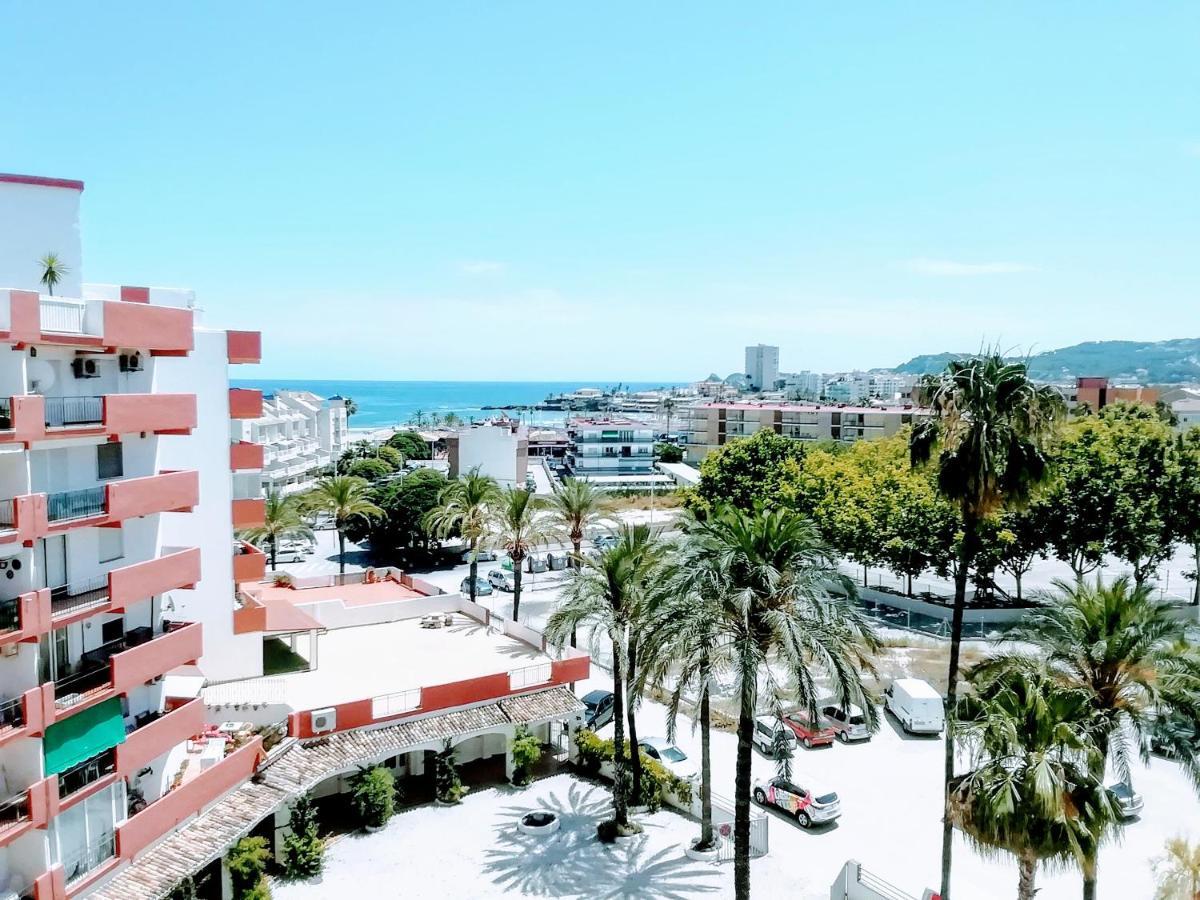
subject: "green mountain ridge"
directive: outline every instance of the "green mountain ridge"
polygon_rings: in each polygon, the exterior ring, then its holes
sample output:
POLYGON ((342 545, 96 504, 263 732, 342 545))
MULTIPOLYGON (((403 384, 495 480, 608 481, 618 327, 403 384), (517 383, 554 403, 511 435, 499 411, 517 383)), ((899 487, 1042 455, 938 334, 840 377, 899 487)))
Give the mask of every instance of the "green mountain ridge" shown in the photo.
MULTIPOLYGON (((1200 382, 1200 338, 1182 338, 1155 342, 1119 341, 1092 341, 1030 355, 1027 359, 1031 375, 1039 380, 1056 381, 1070 380, 1082 376, 1106 377, 1115 381, 1126 380, 1142 383, 1170 384, 1200 382)), ((923 374, 940 372, 951 359, 970 357, 972 353, 940 353, 917 356, 891 370, 903 374, 923 374)))

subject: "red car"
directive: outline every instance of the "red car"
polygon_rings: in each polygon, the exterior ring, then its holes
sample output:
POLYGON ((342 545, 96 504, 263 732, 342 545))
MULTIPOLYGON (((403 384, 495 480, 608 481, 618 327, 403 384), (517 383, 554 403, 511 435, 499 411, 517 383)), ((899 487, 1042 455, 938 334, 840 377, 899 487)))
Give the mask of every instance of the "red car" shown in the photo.
POLYGON ((828 746, 833 744, 836 734, 834 729, 823 724, 818 716, 815 726, 810 718, 807 710, 799 709, 784 715, 783 721, 793 732, 806 749, 810 749, 815 746, 828 746))

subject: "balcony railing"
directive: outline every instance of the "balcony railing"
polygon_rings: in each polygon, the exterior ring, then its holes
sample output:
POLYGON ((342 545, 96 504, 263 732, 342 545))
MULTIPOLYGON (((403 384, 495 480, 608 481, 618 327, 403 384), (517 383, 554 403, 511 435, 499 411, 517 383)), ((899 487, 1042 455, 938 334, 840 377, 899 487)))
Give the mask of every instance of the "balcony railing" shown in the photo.
POLYGON ((108 574, 102 574, 52 591, 51 595, 52 617, 65 616, 106 602, 110 595, 108 574))
POLYGON ((0 398, 0 430, 10 430, 13 428, 12 407, 12 399, 7 397, 5 398, 0 398))
POLYGON ((19 611, 20 603, 19 599, 13 599, 0 602, 0 633, 5 633, 18 630, 20 629, 20 615, 19 611))
POLYGON ((101 836, 97 841, 75 853, 64 856, 63 863, 66 884, 69 885, 85 877, 90 873, 116 856, 115 834, 110 832, 101 836))
POLYGON ((91 695, 110 686, 112 682, 111 658, 118 653, 152 639, 152 630, 148 627, 130 630, 124 637, 111 641, 83 654, 76 666, 75 671, 54 680, 56 705, 60 709, 68 708, 87 699, 91 695))
POLYGON ((23 700, 19 697, 14 699, 0 701, 0 731, 9 728, 18 728, 24 725, 25 721, 23 700))
POLYGON ((97 425, 103 423, 103 397, 43 397, 44 409, 44 419, 46 427, 70 427, 84 425, 97 425))
POLYGON ((67 300, 47 299, 42 298, 40 304, 40 327, 42 331, 77 334, 83 334, 86 309, 86 304, 67 300))
POLYGON ((59 773, 58 778, 59 796, 60 800, 85 788, 116 771, 114 749, 108 749, 95 756, 59 773))
POLYGON ((70 491, 51 493, 47 495, 47 518, 50 523, 73 519, 87 518, 102 515, 105 510, 105 486, 99 485, 93 487, 70 491))
POLYGON ((11 796, 0 803, 0 830, 12 825, 29 820, 31 815, 28 791, 11 796))

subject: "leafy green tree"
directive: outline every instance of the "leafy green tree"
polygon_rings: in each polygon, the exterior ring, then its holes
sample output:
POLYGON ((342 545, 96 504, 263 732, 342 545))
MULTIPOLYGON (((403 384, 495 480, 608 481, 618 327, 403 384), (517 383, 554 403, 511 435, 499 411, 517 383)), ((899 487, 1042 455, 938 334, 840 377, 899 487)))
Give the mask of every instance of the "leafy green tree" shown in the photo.
POLYGON ((522 563, 541 545, 547 542, 554 534, 554 527, 549 517, 543 514, 545 503, 531 492, 521 488, 505 487, 502 492, 499 501, 492 507, 489 524, 489 541, 506 552, 513 565, 513 621, 518 621, 522 584, 522 563))
POLYGON ((436 798, 443 803, 458 803, 465 792, 462 784, 455 757, 455 748, 448 737, 444 742, 443 749, 435 754, 435 788, 436 798))
MULTIPOLYGON (((409 473, 402 479, 393 480, 375 487, 367 495, 380 511, 379 515, 369 518, 359 518, 351 522, 347 530, 347 538, 356 541, 369 540, 373 555, 379 559, 385 559, 398 551, 428 545, 429 538, 438 533, 429 529, 428 516, 437 508, 442 491, 447 487, 447 479, 437 470, 422 468, 409 473)), ((455 533, 453 528, 444 535, 451 536, 455 533)))
POLYGON ((732 440, 708 455, 700 465, 701 479, 688 501, 690 507, 701 512, 719 504, 726 504, 750 511, 758 503, 772 504, 778 501, 778 489, 782 481, 795 478, 797 470, 805 455, 805 447, 801 442, 766 431, 760 431, 751 437, 732 440))
POLYGON ((1192 604, 1200 607, 1200 428, 1193 428, 1178 437, 1172 451, 1174 459, 1171 467, 1173 482, 1169 490, 1170 501, 1169 508, 1172 514, 1172 527, 1176 536, 1191 549, 1193 560, 1193 570, 1189 577, 1193 580, 1192 604))
POLYGON ((1048 507, 1043 502, 1033 501, 1027 507, 1004 511, 998 519, 998 538, 1000 546, 996 565, 1015 580, 1015 596, 1018 601, 1023 600, 1023 578, 1031 569, 1036 560, 1045 558, 1050 543, 1048 507))
POLYGON ((324 844, 319 835, 319 826, 316 807, 310 795, 304 793, 296 801, 291 810, 289 820, 289 834, 284 841, 284 870, 290 879, 305 879, 319 876, 323 868, 324 844))
POLYGON ((405 459, 403 453, 388 444, 381 444, 376 449, 376 458, 382 461, 388 465, 392 471, 398 471, 404 467, 405 459))
MULTIPOLYGON (((1024 616, 1009 636, 1034 648, 1035 658, 1063 688, 1084 692, 1092 715, 1093 737, 1099 752, 1092 775, 1103 780, 1106 764, 1128 783, 1132 758, 1148 753, 1149 734, 1156 716, 1176 716, 1200 728, 1200 649, 1186 641, 1186 624, 1174 615, 1169 604, 1155 600, 1149 588, 1122 576, 1105 585, 1099 578, 1094 584, 1056 582, 1058 594, 1024 616)), ((1084 864, 1084 899, 1094 900, 1096 888, 1096 847, 1092 847, 1084 864)), ((1195 785, 1200 788, 1200 747, 1176 758, 1195 785)))
POLYGON ((405 459, 429 459, 431 455, 429 444, 415 431, 398 431, 386 440, 386 445, 391 447, 401 452, 405 459))
POLYGON ((46 286, 50 296, 54 296, 54 287, 60 283, 70 270, 55 252, 47 252, 38 262, 42 269, 40 282, 46 286))
POLYGON ((723 645, 739 706, 735 782, 735 895, 740 900, 750 897, 750 802, 753 727, 762 699, 778 714, 786 678, 797 700, 814 718, 820 697, 833 694, 843 705, 856 704, 864 710, 872 730, 878 726, 878 713, 863 684, 862 672, 872 670, 869 655, 877 646, 870 624, 848 601, 829 598, 828 589, 834 584, 853 595, 854 585, 838 574, 836 558, 811 521, 786 508, 745 511, 726 506, 714 509, 689 532, 688 540, 695 542, 695 553, 716 568, 713 586, 721 585, 718 600, 722 612, 718 642, 723 645))
POLYGON ((230 875, 234 900, 266 900, 271 896, 266 881, 266 868, 271 855, 266 839, 261 837, 243 837, 226 854, 225 863, 230 875))
POLYGON ((560 648, 579 627, 591 626, 593 643, 598 643, 602 635, 611 645, 612 658, 614 747, 613 821, 601 824, 600 833, 614 826, 620 834, 632 834, 641 829, 629 821, 626 752, 630 753, 629 765, 637 759, 636 743, 631 751, 626 744, 626 688, 628 639, 635 610, 646 587, 651 548, 656 541, 653 532, 645 525, 625 525, 621 530, 617 543, 595 559, 585 558, 565 589, 562 602, 549 618, 545 630, 546 638, 560 648))
POLYGON ((1044 504, 1050 549, 1055 557, 1070 566, 1077 581, 1081 581, 1103 562, 1108 540, 1109 526, 1116 498, 1114 486, 1101 469, 1100 431, 1095 425, 1095 415, 1074 418, 1064 426, 1053 455, 1053 473, 1046 490, 1044 504))
POLYGON ((247 530, 243 532, 245 539, 256 544, 261 542, 268 544, 271 571, 276 569, 278 542, 290 539, 313 539, 313 531, 302 519, 298 500, 294 497, 284 497, 275 491, 270 491, 265 499, 263 524, 247 530))
POLYGON ((1102 780, 1093 775, 1101 754, 1091 736, 1094 722, 1087 692, 1071 686, 1062 686, 1051 673, 1026 657, 1009 657, 988 663, 967 674, 973 690, 960 704, 958 737, 971 754, 970 770, 952 783, 950 808, 953 822, 984 855, 1012 854, 1019 865, 1017 900, 1035 900, 1037 868, 1044 860, 1060 864, 1085 859, 1087 850, 1116 819, 1116 812, 1102 780))
POLYGON ((927 376, 921 385, 932 414, 914 426, 909 441, 913 466, 934 462, 939 492, 957 507, 961 531, 955 570, 955 595, 951 626, 944 756, 946 808, 942 834, 941 900, 951 900, 952 826, 950 815, 950 788, 954 773, 954 738, 960 650, 967 581, 979 544, 980 523, 1004 509, 1021 506, 1033 488, 1046 479, 1046 446, 1064 409, 1061 397, 1052 387, 1036 385, 1029 377, 1025 364, 1006 362, 999 354, 951 361, 942 375, 927 376))
POLYGON ((514 768, 513 783, 519 785, 527 785, 533 780, 533 768, 543 755, 540 741, 523 726, 518 726, 510 747, 514 768))
POLYGON ((655 455, 660 462, 667 463, 679 463, 683 462, 684 456, 684 449, 675 444, 671 443, 659 443, 655 445, 655 455))
POLYGON ((345 573, 345 541, 348 529, 356 522, 371 520, 383 514, 381 509, 369 499, 367 482, 362 479, 349 476, 334 476, 321 479, 316 483, 312 493, 312 501, 315 507, 331 516, 338 534, 339 544, 339 572, 345 573))
POLYGON ((377 458, 359 459, 350 462, 345 468, 344 475, 362 479, 369 482, 375 482, 386 478, 392 474, 394 470, 386 461, 377 458))
POLYGON ((350 800, 356 816, 363 826, 368 829, 377 829, 385 825, 394 813, 395 797, 395 784, 392 772, 381 766, 377 765, 369 767, 360 767, 350 778, 350 800))
POLYGON ((438 494, 436 505, 425 514, 423 523, 426 530, 444 540, 456 531, 466 541, 469 551, 469 595, 472 603, 477 601, 478 549, 487 532, 489 509, 500 500, 499 487, 494 479, 481 473, 479 467, 474 468, 445 485, 438 494))

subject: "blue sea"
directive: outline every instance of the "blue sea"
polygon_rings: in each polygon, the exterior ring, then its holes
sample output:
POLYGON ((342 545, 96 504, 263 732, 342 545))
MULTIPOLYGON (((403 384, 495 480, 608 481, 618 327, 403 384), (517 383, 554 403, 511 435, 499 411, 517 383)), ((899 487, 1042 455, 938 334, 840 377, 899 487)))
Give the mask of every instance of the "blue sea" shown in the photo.
MULTIPOLYGON (((570 392, 587 387, 606 389, 618 386, 611 382, 499 382, 429 381, 277 380, 244 379, 232 381, 234 386, 260 389, 267 393, 282 389, 309 391, 323 397, 339 396, 353 398, 359 411, 350 419, 350 428, 378 428, 409 423, 419 409, 427 416, 433 413, 443 416, 451 411, 465 421, 480 420, 500 415, 499 411, 485 411, 484 406, 530 405, 543 401, 550 395, 570 392)), ((566 413, 554 411, 512 412, 508 414, 533 424, 563 425, 566 413)), ((632 382, 619 385, 623 390, 636 391, 678 386, 671 382, 632 382)))

